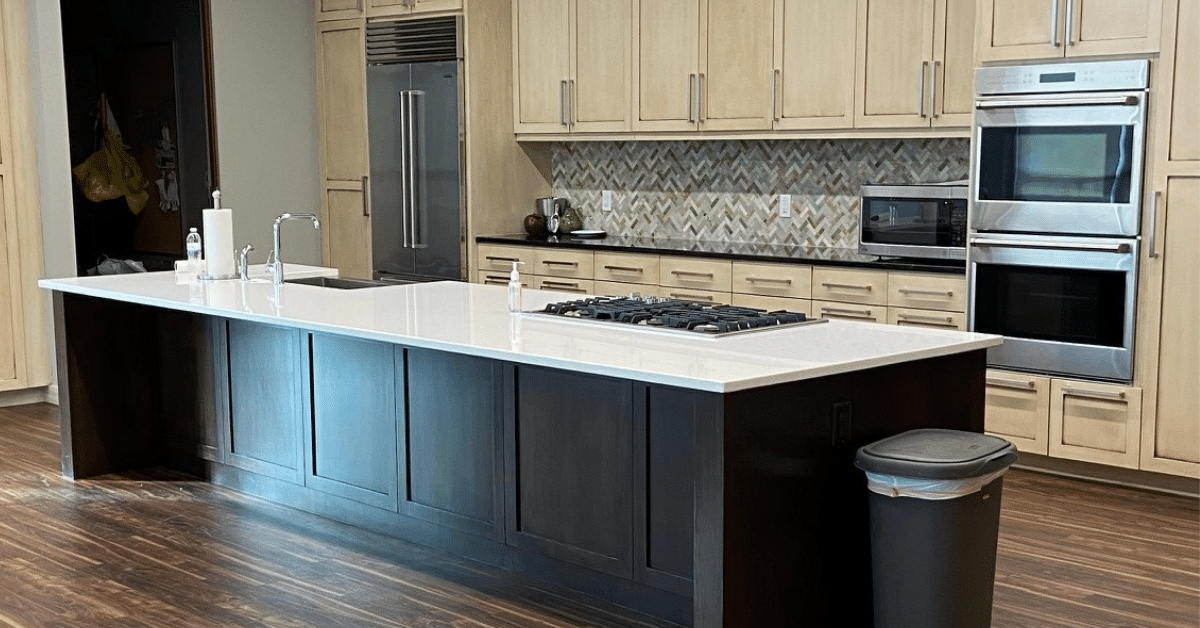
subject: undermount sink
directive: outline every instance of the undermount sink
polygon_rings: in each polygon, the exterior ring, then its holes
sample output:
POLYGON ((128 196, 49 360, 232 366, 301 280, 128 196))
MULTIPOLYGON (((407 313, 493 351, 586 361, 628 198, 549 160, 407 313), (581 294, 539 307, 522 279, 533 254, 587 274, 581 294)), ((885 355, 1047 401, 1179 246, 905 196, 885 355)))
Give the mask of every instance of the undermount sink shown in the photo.
POLYGON ((355 289, 377 287, 392 285, 398 285, 393 282, 387 282, 371 280, 323 276, 317 277, 308 277, 288 279, 283 280, 286 283, 312 285, 322 287, 340 289, 355 289))

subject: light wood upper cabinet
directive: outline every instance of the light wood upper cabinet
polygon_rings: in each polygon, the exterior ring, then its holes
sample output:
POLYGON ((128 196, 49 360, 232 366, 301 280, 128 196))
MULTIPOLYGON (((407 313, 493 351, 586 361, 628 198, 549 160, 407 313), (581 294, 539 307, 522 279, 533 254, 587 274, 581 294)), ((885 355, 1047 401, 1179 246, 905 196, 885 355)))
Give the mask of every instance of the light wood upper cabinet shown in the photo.
POLYGON ((973 69, 970 32, 974 14, 974 0, 858 0, 858 67, 862 74, 857 78, 854 126, 859 127, 903 127, 966 126, 970 124, 973 69))
POLYGON ((363 16, 364 4, 364 0, 316 0, 317 20, 329 20, 359 17, 363 16))
POLYGON ((368 17, 385 16, 402 16, 411 14, 454 11, 463 9, 463 0, 365 0, 368 2, 367 13, 368 17))
POLYGON ((977 30, 977 59, 981 62, 1026 59, 1074 57, 1098 55, 1154 53, 1158 51, 1163 0, 980 0, 977 30))
POLYGON ((1171 86, 1171 93, 1169 109, 1164 117, 1166 133, 1161 135, 1165 144, 1165 151, 1160 153, 1166 161, 1172 163, 1195 162, 1200 161, 1200 60, 1200 2, 1193 0, 1178 0, 1178 12, 1174 19, 1167 22, 1168 37, 1174 33, 1174 45, 1163 54, 1161 71, 1171 86))
POLYGON ((367 158, 365 48, 365 29, 363 20, 345 20, 321 23, 318 28, 317 54, 318 58, 318 82, 321 87, 319 99, 320 133, 322 160, 322 176, 327 181, 355 181, 361 183, 363 176, 367 175, 367 158))
POLYGON ((772 128, 771 110, 774 0, 706 0, 706 17, 702 25, 702 60, 700 73, 699 129, 706 131, 739 130, 764 130, 772 128))
POLYGON ((853 126, 853 118, 856 70, 855 66, 858 3, 844 0, 777 0, 775 10, 775 45, 774 128, 782 130, 824 128, 849 128, 853 126))
POLYGON ((638 0, 636 4, 638 9, 635 34, 637 113, 634 123, 634 130, 651 131, 691 131, 697 129, 696 99, 700 68, 699 60, 700 42, 701 0, 638 0))
POLYGON ((518 0, 513 4, 515 85, 514 90, 514 123, 516 133, 547 133, 621 131, 628 130, 631 108, 632 0, 518 0))

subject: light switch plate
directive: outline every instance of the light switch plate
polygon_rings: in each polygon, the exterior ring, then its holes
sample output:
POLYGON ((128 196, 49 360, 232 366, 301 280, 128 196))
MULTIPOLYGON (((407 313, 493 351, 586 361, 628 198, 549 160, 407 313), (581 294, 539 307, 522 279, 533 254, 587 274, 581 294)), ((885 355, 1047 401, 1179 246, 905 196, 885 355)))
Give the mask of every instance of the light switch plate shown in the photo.
POLYGON ((602 190, 602 211, 612 211, 612 190, 602 190))
POLYGON ((779 217, 784 218, 789 218, 792 216, 791 207, 791 195, 787 194, 782 194, 779 196, 778 213, 779 217))

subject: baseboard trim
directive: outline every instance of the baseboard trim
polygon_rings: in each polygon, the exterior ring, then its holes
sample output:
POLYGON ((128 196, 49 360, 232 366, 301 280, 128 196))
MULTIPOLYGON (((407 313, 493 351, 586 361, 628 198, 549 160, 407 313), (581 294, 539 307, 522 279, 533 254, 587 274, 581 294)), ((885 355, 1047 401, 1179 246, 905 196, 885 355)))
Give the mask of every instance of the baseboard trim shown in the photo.
POLYGON ((1193 498, 1200 497, 1200 480, 1184 477, 1055 458, 1022 452, 1015 468, 1084 480, 1193 498))
POLYGON ((40 403, 50 403, 58 406, 58 389, 57 385, 45 387, 39 387, 6 391, 0 391, 0 407, 7 407, 40 403))

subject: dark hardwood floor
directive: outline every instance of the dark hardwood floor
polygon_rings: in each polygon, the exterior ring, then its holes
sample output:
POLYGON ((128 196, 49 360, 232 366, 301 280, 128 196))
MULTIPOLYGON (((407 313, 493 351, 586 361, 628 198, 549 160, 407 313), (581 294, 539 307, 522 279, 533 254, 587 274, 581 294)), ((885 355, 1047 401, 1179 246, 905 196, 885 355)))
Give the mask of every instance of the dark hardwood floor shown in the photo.
MULTIPOLYGON (((504 628, 653 627, 667 624, 518 576, 275 505, 165 471, 117 475, 71 483, 60 476, 57 407, 42 404, 0 409, 0 627, 234 627, 253 626, 334 628, 348 626, 435 628, 494 627, 504 628)), ((1014 470, 1005 477, 993 627, 1079 628, 1084 627, 1195 628, 1200 625, 1200 521, 1196 500, 1112 487, 1014 470)))

